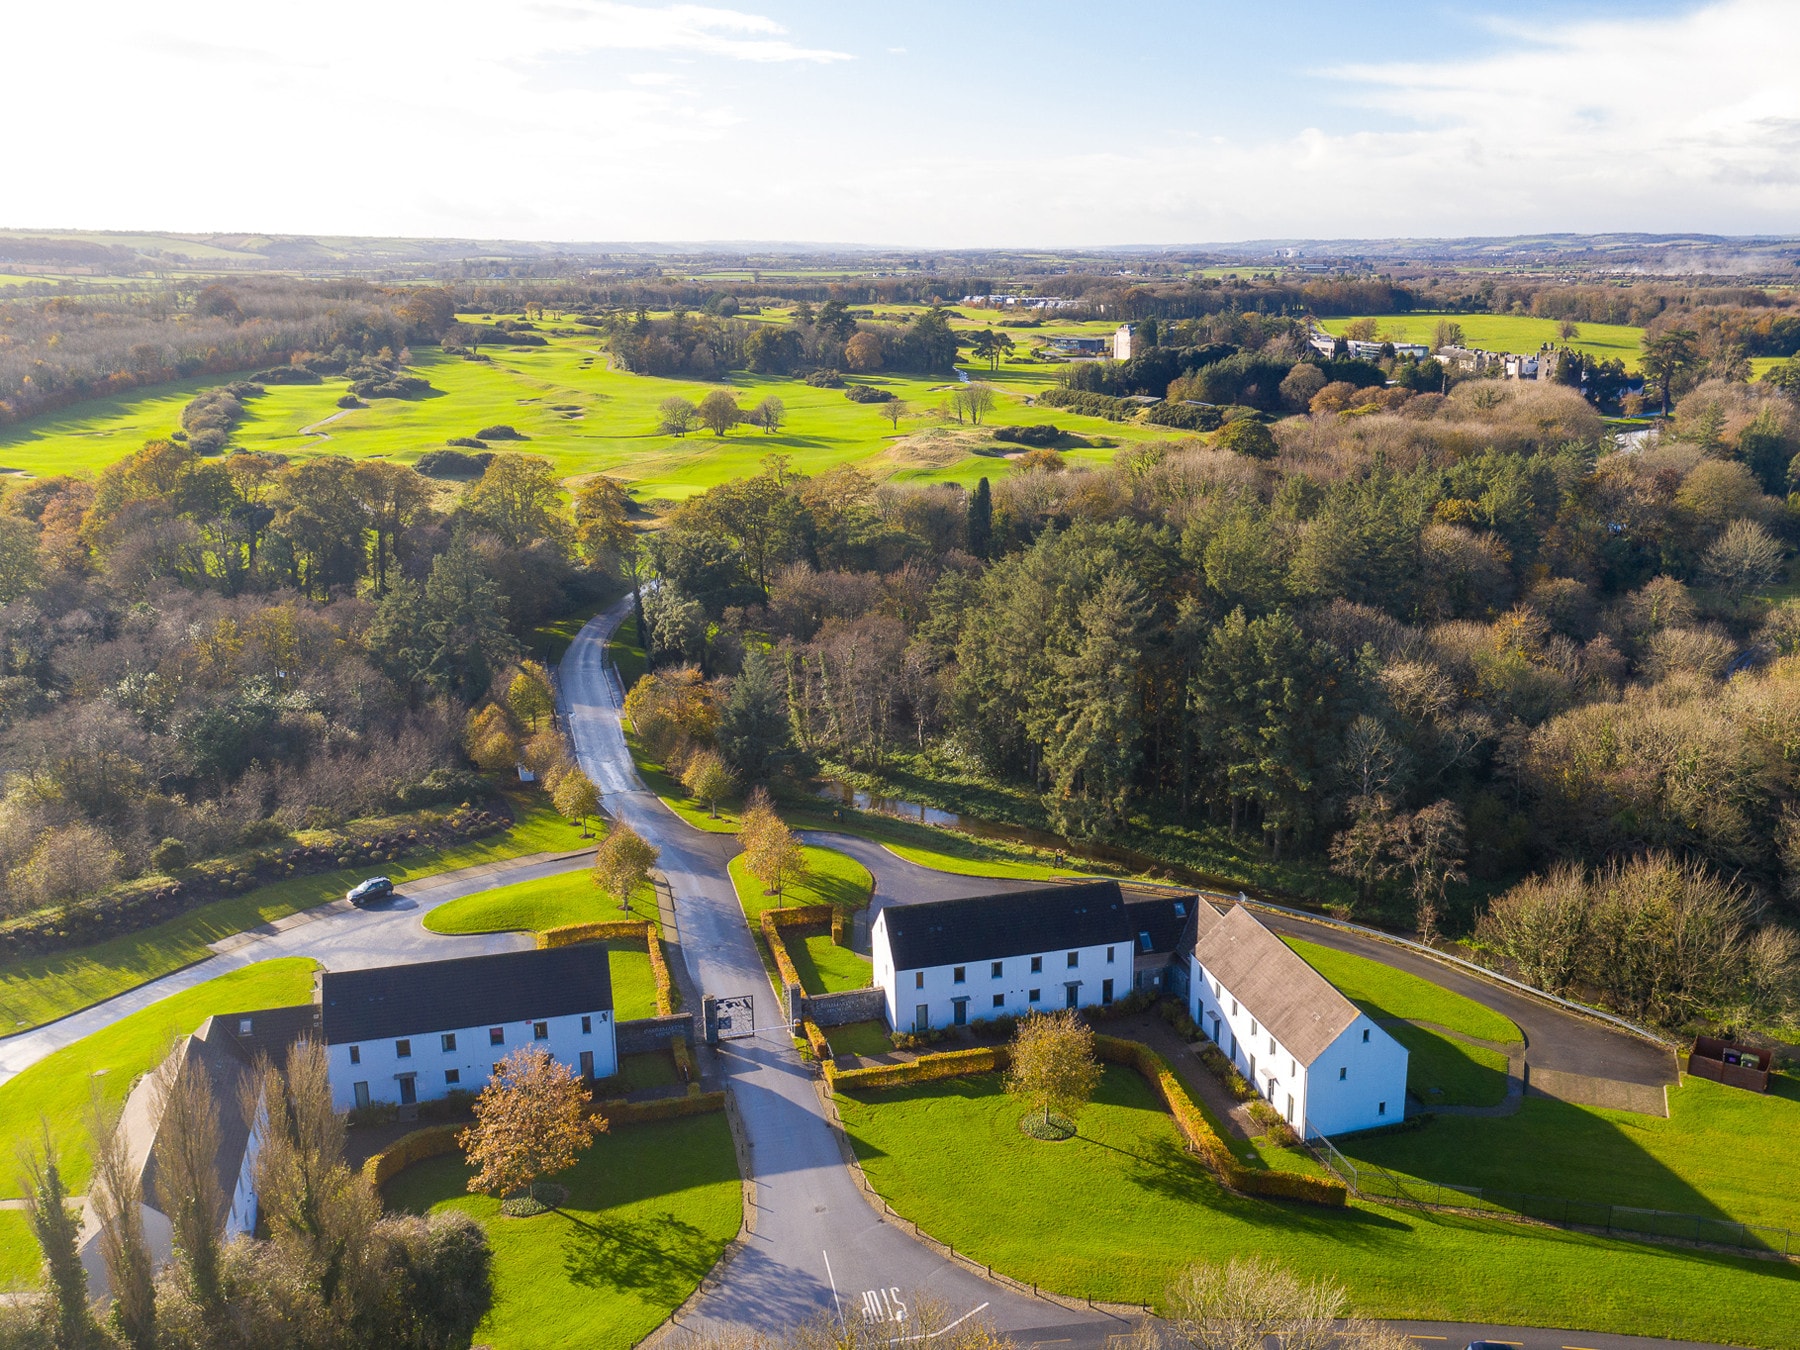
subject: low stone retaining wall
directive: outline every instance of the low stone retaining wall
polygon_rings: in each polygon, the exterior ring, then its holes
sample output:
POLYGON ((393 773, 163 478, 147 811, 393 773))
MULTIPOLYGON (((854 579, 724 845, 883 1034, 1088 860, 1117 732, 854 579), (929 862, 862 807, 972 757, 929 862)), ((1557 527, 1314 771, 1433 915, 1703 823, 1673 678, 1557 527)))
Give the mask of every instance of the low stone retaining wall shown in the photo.
POLYGON ((619 1055, 642 1053, 665 1049, 677 1043, 691 1045, 694 1038, 694 1017, 690 1012, 671 1015, 620 1021, 615 1026, 616 1047, 619 1055))
POLYGON ((886 1020, 885 991, 876 985, 866 988, 801 998, 801 1016, 822 1027, 838 1026, 854 1022, 877 1019, 886 1020))

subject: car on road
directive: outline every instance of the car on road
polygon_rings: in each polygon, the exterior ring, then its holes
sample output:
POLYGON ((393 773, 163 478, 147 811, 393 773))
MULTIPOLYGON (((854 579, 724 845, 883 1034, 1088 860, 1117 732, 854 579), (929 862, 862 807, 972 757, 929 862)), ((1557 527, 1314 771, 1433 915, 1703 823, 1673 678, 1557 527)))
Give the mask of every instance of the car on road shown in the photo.
POLYGON ((1514 1342, 1501 1342, 1485 1340, 1470 1342, 1464 1350, 1519 1350, 1518 1343, 1514 1342))
POLYGON ((395 887, 391 880, 383 875, 364 880, 346 893, 346 899, 355 907, 362 908, 380 900, 392 897, 395 893, 395 887))

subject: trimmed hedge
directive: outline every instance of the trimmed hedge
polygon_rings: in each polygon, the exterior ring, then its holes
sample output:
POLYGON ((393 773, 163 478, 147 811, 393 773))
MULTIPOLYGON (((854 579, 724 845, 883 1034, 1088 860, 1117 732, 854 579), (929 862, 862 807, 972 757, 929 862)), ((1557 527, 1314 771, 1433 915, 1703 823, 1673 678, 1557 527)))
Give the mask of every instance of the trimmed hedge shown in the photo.
POLYGON ((903 1064, 874 1066, 837 1072, 826 1059, 826 1079, 835 1089, 883 1089, 975 1074, 1003 1071, 1010 1065, 1009 1047, 999 1045, 924 1055, 903 1064))
MULTIPOLYGON (((829 1067, 833 1066, 834 1056, 827 1037, 819 1026, 810 1019, 803 1019, 801 1024, 804 1036, 815 1058, 823 1065, 829 1067)), ((827 1078, 832 1076, 829 1072, 827 1078)))
POLYGON ((593 1112, 603 1116, 609 1124, 619 1125, 640 1124, 718 1112, 726 1108, 724 1091, 704 1092, 690 1090, 687 1095, 642 1102, 615 1100, 596 1104, 593 1112))
POLYGON ((419 1161, 458 1151, 456 1136, 466 1127, 462 1125, 437 1125, 409 1133, 384 1150, 366 1159, 362 1171, 363 1177, 377 1190, 402 1171, 419 1161))
POLYGON ((639 940, 644 942, 649 956, 655 987, 656 1014, 668 1017, 676 1012, 674 987, 661 940, 660 926, 657 922, 637 919, 599 921, 557 926, 536 934, 536 944, 539 949, 553 948, 593 941, 639 940))
POLYGON ((818 904, 787 908, 763 910, 760 920, 762 933, 770 949, 783 985, 800 987, 802 983, 782 935, 783 929, 831 924, 835 942, 842 931, 842 924, 834 906, 818 904))

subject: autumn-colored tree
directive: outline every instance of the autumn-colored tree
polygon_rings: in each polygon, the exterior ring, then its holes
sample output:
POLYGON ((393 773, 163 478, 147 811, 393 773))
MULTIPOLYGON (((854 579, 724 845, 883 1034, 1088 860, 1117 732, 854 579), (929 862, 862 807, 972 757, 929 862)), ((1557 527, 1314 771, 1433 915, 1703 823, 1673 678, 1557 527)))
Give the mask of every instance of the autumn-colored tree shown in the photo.
POLYGON ((521 663, 519 671, 510 682, 506 695, 508 707, 520 722, 526 724, 535 733, 541 720, 550 716, 555 706, 553 687, 547 670, 538 662, 528 660, 521 663))
POLYGON ((591 568, 610 571, 620 568, 624 559, 634 550, 635 534, 629 522, 630 500, 623 486, 611 478, 596 475, 581 485, 574 496, 575 544, 582 558, 591 568))
POLYGON ((583 837, 588 837, 587 820, 597 812, 599 805, 599 792, 586 774, 576 766, 558 778, 551 789, 552 800, 560 815, 582 827, 583 837))
POLYGON ((867 372, 881 369, 884 362, 883 347, 879 336, 871 332, 859 332, 850 338, 844 349, 845 364, 853 372, 867 372))
POLYGON ((803 849, 794 834, 776 813, 767 795, 758 789, 746 811, 739 831, 749 873, 763 885, 765 893, 782 897, 788 885, 803 878, 807 871, 803 849))
POLYGON ((785 405, 780 398, 772 395, 763 399, 750 414, 750 420, 767 434, 777 434, 785 420, 785 405))
POLYGON ((720 715, 715 697, 697 666, 660 669, 641 678, 625 698, 624 713, 641 742, 660 763, 668 764, 691 753, 694 747, 712 744, 720 715))
POLYGON ((679 396, 672 396, 663 400, 658 409, 659 429, 666 434, 683 436, 696 425, 699 419, 698 408, 689 400, 679 396))
POLYGON ((730 794, 735 786, 735 778, 720 756, 710 751, 705 751, 692 756, 682 774, 681 782, 692 795, 709 803, 709 816, 716 819, 718 799, 730 794))
POLYGON ((716 389, 707 394, 698 406, 697 415, 699 422, 721 438, 734 426, 743 420, 743 413, 734 396, 727 391, 716 389))
POLYGON ((1008 1092, 1026 1102, 1034 1111, 1041 1111, 1046 1128, 1052 1124, 1052 1115, 1061 1115, 1071 1122, 1099 1086, 1102 1068, 1095 1055, 1093 1029, 1070 1008, 1049 1014, 1037 1013, 1026 1017, 1018 1026, 1010 1047, 1011 1065, 1005 1082, 1008 1092))
POLYGON ((537 1181, 572 1167, 595 1134, 607 1130, 605 1119, 584 1111, 590 1094, 577 1075, 541 1047, 524 1045, 505 1056, 474 1104, 475 1124, 458 1133, 457 1140, 474 1172, 467 1189, 501 1198, 529 1191, 537 1181))
POLYGON ((629 910, 631 900, 638 888, 646 883, 660 856, 659 850, 643 839, 628 825, 621 821, 614 826, 598 848, 593 866, 593 879, 602 892, 619 901, 621 910, 629 910))
POLYGON ((1453 802, 1440 800, 1414 814, 1403 826, 1402 861, 1412 876, 1411 892, 1415 905, 1416 920, 1421 940, 1430 945, 1435 939, 1447 884, 1466 880, 1463 862, 1465 832, 1461 814, 1453 802))
POLYGON ((507 713, 496 704, 489 703, 471 712, 465 726, 464 745, 471 761, 486 772, 499 773, 512 768, 518 762, 519 746, 507 713))

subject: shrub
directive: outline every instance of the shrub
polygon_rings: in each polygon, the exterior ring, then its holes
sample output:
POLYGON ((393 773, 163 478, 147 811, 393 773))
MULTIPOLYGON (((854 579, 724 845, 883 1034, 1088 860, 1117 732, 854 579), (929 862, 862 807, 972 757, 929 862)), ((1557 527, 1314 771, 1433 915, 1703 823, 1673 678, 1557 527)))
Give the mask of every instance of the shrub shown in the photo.
POLYGON ((471 1114, 476 1094, 467 1090, 456 1089, 447 1092, 443 1097, 419 1102, 419 1114, 421 1118, 435 1121, 456 1120, 471 1114))
POLYGON ((1224 423, 1224 411, 1215 405, 1202 406, 1190 403, 1165 401, 1149 410, 1143 420, 1151 424, 1207 433, 1216 430, 1224 423))
POLYGON ((178 872, 187 866, 189 859, 187 845, 179 838, 164 838, 150 852, 150 864, 154 871, 168 875, 178 872))
POLYGON ((458 450, 432 450, 420 455, 414 466, 416 471, 426 476, 440 478, 477 478, 482 476, 493 457, 492 452, 468 454, 458 450))
MULTIPOLYGON (((368 1158, 363 1165, 363 1177, 377 1189, 414 1163, 459 1151, 456 1137, 461 1127, 453 1125, 436 1125, 407 1134, 386 1149, 368 1158)), ((378 1108, 370 1107, 350 1112, 352 1124, 373 1123, 356 1119, 360 1112, 372 1112, 378 1108)))
POLYGON ((1037 402, 1046 406, 1060 408, 1079 414, 1098 417, 1114 421, 1124 421, 1135 415, 1139 406, 1124 399, 1100 394, 1057 388, 1048 390, 1037 396, 1037 402))
POLYGON ((483 450, 487 448, 484 442, 478 438, 468 437, 453 437, 446 440, 448 446, 479 450, 483 450))
POLYGON ((366 406, 363 400, 353 393, 347 393, 336 399, 336 406, 345 409, 357 408, 366 406))
POLYGON ((252 377, 257 383, 264 384, 298 385, 322 383, 322 375, 303 365, 290 365, 256 372, 252 377))
POLYGON ((840 372, 833 369, 815 369, 806 375, 804 381, 809 386, 821 388, 838 388, 843 386, 844 379, 840 372))
POLYGON ((850 401, 861 404, 885 403, 893 400, 896 396, 887 390, 867 385, 858 384, 849 386, 845 391, 845 395, 850 401))
POLYGON ((485 795, 488 790, 487 781, 477 774, 462 770, 439 768, 430 771, 417 781, 402 785, 394 791, 397 804, 410 809, 427 806, 441 802, 466 800, 485 795))
POLYGON ((477 438, 483 440, 497 440, 520 441, 526 440, 530 438, 509 425, 501 424, 482 428, 476 434, 477 438))
POLYGON ((998 428, 993 432, 993 439, 1000 442, 1019 444, 1034 447, 1044 447, 1055 446, 1062 433, 1054 424, 1033 425, 1009 425, 998 428))

